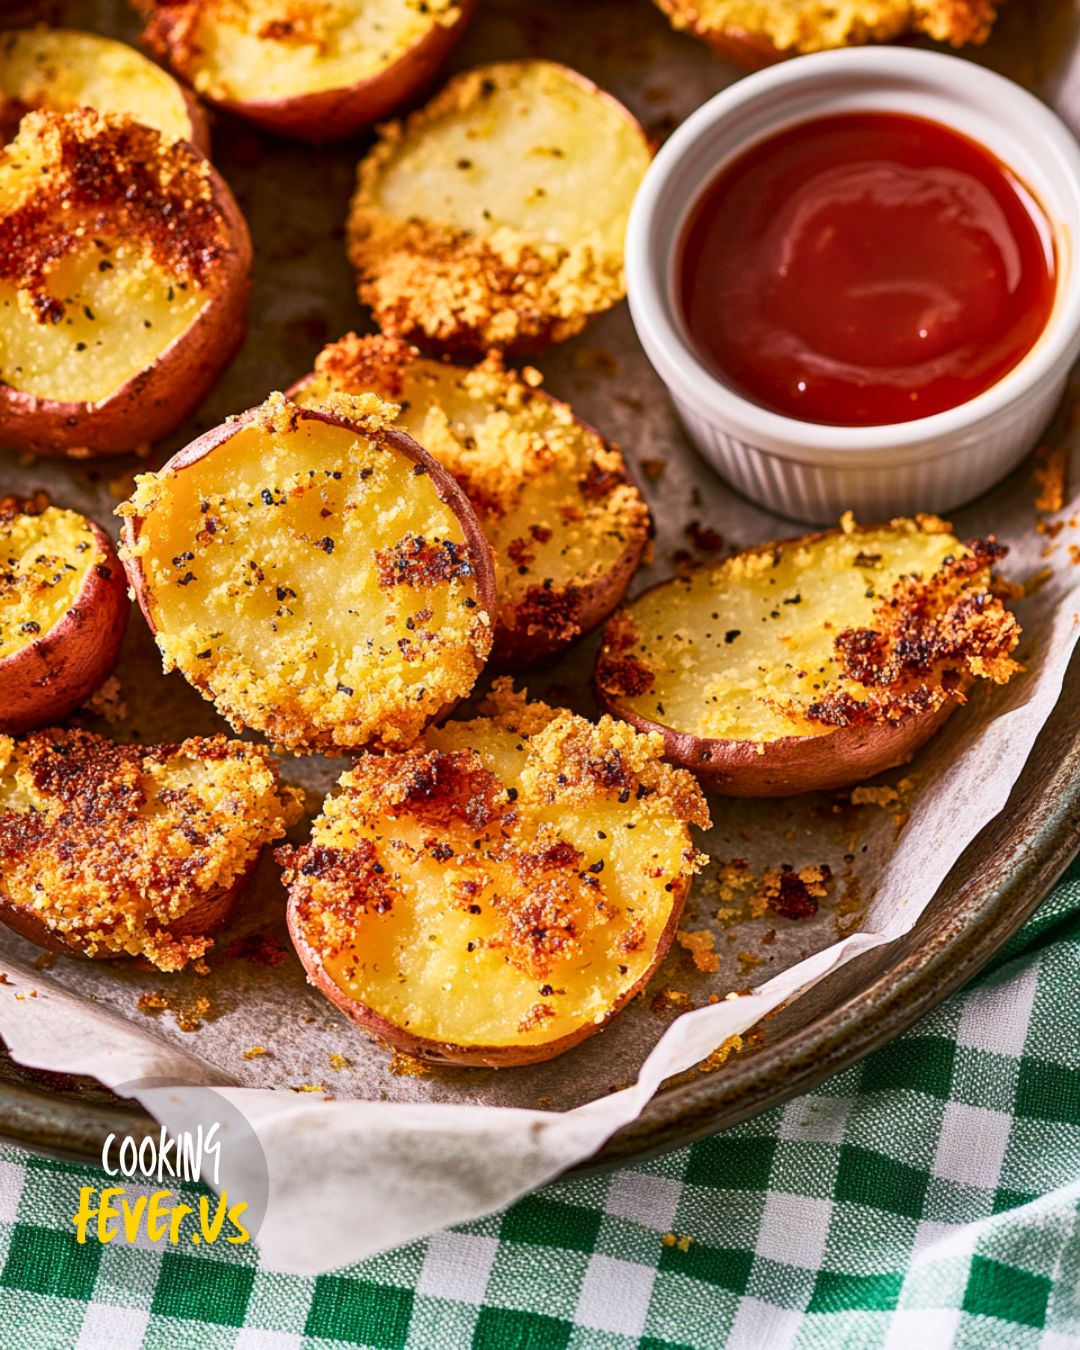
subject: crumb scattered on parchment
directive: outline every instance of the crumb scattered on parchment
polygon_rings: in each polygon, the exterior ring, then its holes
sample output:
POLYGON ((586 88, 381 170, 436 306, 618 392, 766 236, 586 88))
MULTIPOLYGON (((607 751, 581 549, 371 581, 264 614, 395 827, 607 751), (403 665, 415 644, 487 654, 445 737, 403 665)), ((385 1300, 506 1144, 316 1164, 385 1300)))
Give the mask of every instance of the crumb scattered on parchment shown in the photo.
POLYGON ((0 972, 0 984, 6 985, 10 984, 10 980, 5 973, 0 972))
POLYGON ((854 874, 847 874, 844 879, 843 889, 834 906, 834 920, 838 937, 842 938, 852 931, 860 921, 865 910, 859 877, 854 874))
POLYGON ((589 371, 594 370, 612 376, 619 375, 619 364, 615 356, 607 348, 597 347, 593 348, 586 347, 576 350, 573 357, 573 364, 576 369, 589 371))
POLYGON ((680 1013, 691 1010, 693 1006, 691 996, 687 992, 664 986, 653 997, 650 1003, 651 1011, 658 1016, 662 1016, 675 1012, 680 1013))
POLYGON ((759 895, 765 908, 783 917, 796 920, 811 917, 817 913, 820 900, 826 897, 833 882, 832 870, 827 863, 806 866, 798 871, 787 863, 763 875, 759 895))
POLYGON ((258 932, 245 935, 234 940, 225 950, 226 958, 241 959, 253 964, 269 967, 275 967, 283 963, 286 958, 286 951, 274 937, 267 933, 258 932))
POLYGON ((1067 474, 1068 460, 1067 449, 1063 444, 1051 447, 1043 446, 1038 449, 1035 456, 1034 479, 1039 489, 1034 508, 1039 512, 1055 513, 1063 509, 1067 493, 1067 474))
POLYGON ((903 828, 909 818, 911 797, 917 784, 912 778, 903 778, 894 786, 858 786, 851 790, 850 801, 851 806, 876 806, 891 812, 895 824, 898 831, 903 828))
POLYGON ((17 1001, 24 1001, 28 998, 34 999, 38 998, 37 991, 32 989, 25 995, 18 993, 14 994, 17 1001))
POLYGON ((703 973, 714 973, 719 969, 720 959, 714 948, 714 935, 708 930, 691 931, 677 930, 676 937, 677 943, 690 953, 696 968, 703 973))
POLYGON ((298 1093, 325 1093, 327 1090, 325 1085, 305 1083, 294 1087, 293 1090, 298 1093))
POLYGON ((724 538, 717 531, 695 519, 690 521, 684 528, 685 535, 699 551, 711 553, 721 550, 724 546, 724 538))
POLYGON ((243 1058, 250 1060, 269 1054, 267 1048, 261 1045, 255 1045, 243 1051, 243 1058))
POLYGON ((55 953, 48 951, 42 951, 33 962, 34 969, 39 970, 46 970, 52 967, 55 962, 55 953))
POLYGON ((683 1252, 687 1252, 693 1240, 690 1235, 683 1235, 677 1236, 672 1232, 667 1232, 662 1235, 661 1240, 664 1246, 671 1248, 676 1248, 683 1252))
POLYGON ((764 958, 752 952, 746 951, 741 951, 736 954, 737 959, 744 971, 748 972, 763 963, 764 958))
POLYGON ((139 1011, 149 1015, 156 1015, 164 1010, 172 1012, 177 1028, 185 1032, 194 1032, 198 1030, 211 1012, 212 1005, 209 997, 201 995, 182 999, 175 1003, 171 1001, 167 995, 159 991, 154 991, 140 994, 136 1005, 139 1011))
POLYGON ((433 1071, 432 1066, 425 1061, 402 1051, 395 1051, 388 1065, 388 1071, 396 1076, 409 1077, 419 1077, 430 1076, 433 1071))
POLYGON ((345 1055, 335 1052, 331 1052, 328 1057, 331 1069, 339 1072, 353 1067, 352 1063, 345 1055))
POLYGON ((82 706, 82 711, 102 718, 111 726, 115 726, 128 716, 128 707, 122 696, 122 687, 117 676, 109 676, 82 706))
POLYGON ((656 482, 668 467, 668 460, 661 458, 652 458, 646 457, 638 461, 642 471, 649 482, 656 482))
POLYGON ((554 1103, 554 1098, 544 1095, 537 1098, 537 1109, 548 1110, 553 1109, 554 1103))
POLYGON ((1043 567, 1035 573, 1024 583, 1023 588, 1024 594, 1029 596, 1035 593, 1052 578, 1053 574, 1051 567, 1043 567))

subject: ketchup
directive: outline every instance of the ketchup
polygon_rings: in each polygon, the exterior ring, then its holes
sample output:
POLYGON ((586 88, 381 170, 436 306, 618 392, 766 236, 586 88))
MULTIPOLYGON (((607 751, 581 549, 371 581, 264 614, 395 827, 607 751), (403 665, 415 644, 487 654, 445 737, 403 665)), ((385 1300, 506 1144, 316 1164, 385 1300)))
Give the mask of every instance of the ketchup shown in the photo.
POLYGON ((1046 326, 1054 302, 1056 265, 1051 231, 1042 210, 1021 181, 983 146, 936 122, 894 113, 858 112, 808 121, 765 140, 726 167, 704 190, 683 237, 680 270, 681 299, 688 330, 701 358, 725 383, 761 406, 805 421, 846 426, 878 425, 914 420, 957 406, 997 383, 1029 351, 1046 326))

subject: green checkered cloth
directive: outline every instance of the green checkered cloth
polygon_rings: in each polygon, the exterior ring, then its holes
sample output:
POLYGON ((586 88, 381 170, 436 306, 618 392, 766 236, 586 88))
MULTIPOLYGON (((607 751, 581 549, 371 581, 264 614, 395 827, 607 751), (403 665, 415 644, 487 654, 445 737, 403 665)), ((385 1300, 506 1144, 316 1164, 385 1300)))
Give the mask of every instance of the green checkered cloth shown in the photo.
POLYGON ((75 1243, 71 1222, 81 1186, 106 1184, 98 1170, 44 1160, 12 1148, 0 1149, 0 1346, 14 1350, 125 1350, 129 1347, 270 1350, 347 1345, 518 1350, 691 1347, 856 1347, 1062 1350, 1080 1346, 1080 866, 1076 866, 984 975, 897 1040, 817 1090, 710 1140, 635 1168, 549 1186, 506 1211, 319 1278, 298 1278, 266 1268, 251 1245, 196 1255, 144 1245, 75 1243))

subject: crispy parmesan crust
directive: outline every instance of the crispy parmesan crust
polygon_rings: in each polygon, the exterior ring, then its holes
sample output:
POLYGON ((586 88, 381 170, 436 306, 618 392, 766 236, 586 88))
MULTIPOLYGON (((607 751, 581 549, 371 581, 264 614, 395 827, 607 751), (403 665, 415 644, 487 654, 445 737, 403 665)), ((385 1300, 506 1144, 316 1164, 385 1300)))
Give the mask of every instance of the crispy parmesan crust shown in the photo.
POLYGON ((468 502, 455 483, 415 442, 390 425, 394 411, 374 396, 330 398, 328 410, 301 408, 275 393, 264 405, 200 437, 155 474, 140 476, 134 497, 117 510, 125 519, 121 556, 138 601, 162 651, 165 668, 178 669, 237 729, 254 728, 290 751, 340 754, 370 746, 409 745, 432 719, 443 715, 469 693, 490 652, 495 601, 491 554, 468 502), (408 492, 432 489, 441 522, 461 529, 464 541, 421 539, 407 529, 391 549, 372 549, 379 595, 363 599, 342 645, 327 631, 325 610, 306 605, 304 558, 339 557, 356 537, 364 547, 372 518, 364 515, 365 483, 378 493, 382 473, 400 471, 408 492), (356 440, 344 458, 340 437, 317 464, 281 469, 288 479, 239 491, 235 485, 264 467, 251 458, 232 464, 228 442, 245 427, 285 441, 304 424, 355 432, 356 440), (223 601, 218 593, 195 624, 171 620, 162 597, 198 582, 204 558, 220 557, 228 579, 218 578, 238 619, 234 625, 217 625, 223 601), (315 504, 320 537, 287 526, 271 553, 247 542, 244 529, 253 512, 276 513, 289 502, 315 504), (198 519, 172 524, 174 480, 212 454, 223 467, 198 519), (389 643, 375 668, 352 663, 389 643), (180 552, 157 542, 183 526, 180 552), (433 617, 433 593, 447 599, 442 622, 433 617), (265 662, 260 648, 269 641, 274 660, 265 662))
MULTIPOLYGON (((907 761, 965 699, 967 689, 978 678, 1005 685, 1020 668, 1012 657, 1020 638, 1020 625, 1001 600, 1005 591, 994 583, 991 569, 1008 551, 993 538, 969 543, 961 554, 947 556, 935 575, 901 577, 875 604, 870 625, 844 628, 839 620, 833 646, 837 672, 812 701, 784 701, 769 685, 764 668, 760 699, 772 708, 778 724, 805 729, 762 740, 714 739, 691 728, 665 725, 630 705, 655 689, 659 679, 648 658, 649 635, 641 632, 632 607, 616 612, 608 624, 594 674, 594 686, 601 705, 641 729, 661 732, 671 761, 692 768, 707 788, 733 795, 777 795, 844 786, 907 761)), ((828 536, 817 535, 753 549, 719 566, 729 570, 744 567, 748 580, 775 564, 785 549, 803 548, 828 536)), ((948 535, 951 527, 933 516, 893 522, 890 529, 948 535)), ((844 534, 867 533, 845 519, 844 534)), ((686 578, 660 583, 660 587, 687 584, 686 578)), ((722 625, 722 613, 711 618, 722 625)))
POLYGON ((839 5, 812 0, 695 0, 655 0, 677 29, 685 29, 708 41, 719 54, 752 67, 801 53, 895 39, 908 34, 921 34, 957 47, 984 43, 990 33, 1000 4, 997 0, 847 0, 839 5))
POLYGON ((119 745, 84 731, 56 729, 33 733, 19 743, 0 736, 0 915, 8 925, 41 944, 93 957, 142 955, 164 970, 176 970, 204 954, 253 870, 263 845, 279 837, 301 814, 296 794, 278 786, 274 763, 263 748, 221 738, 192 738, 178 745, 119 745))
POLYGON ((300 401, 323 400, 335 391, 352 394, 368 390, 396 403, 405 400, 409 428, 437 460, 452 473, 472 503, 495 555, 499 611, 493 656, 496 665, 522 665, 547 660, 603 621, 622 597, 646 545, 651 524, 644 498, 629 480, 621 452, 539 388, 540 374, 528 369, 522 376, 505 368, 497 352, 475 367, 437 367, 400 338, 348 336, 319 354, 314 373, 295 391, 300 401), (449 377, 454 381, 452 406, 442 403, 439 382, 449 377))
MULTIPOLYGON (((605 250, 589 239, 552 240, 504 225, 479 233, 430 217, 395 218, 380 207, 380 181, 387 168, 407 146, 423 138, 425 131, 496 96, 503 66, 468 71, 452 79, 426 106, 402 120, 381 127, 376 144, 360 164, 348 225, 349 256, 357 271, 360 300, 371 308, 381 330, 458 359, 479 359, 492 348, 523 355, 580 333, 588 318, 609 308, 625 296, 625 280, 622 250, 605 250)), ((614 102, 590 85, 598 100, 614 102)), ((468 140, 462 137, 462 154, 468 156, 468 140)), ((575 71, 566 76, 588 85, 575 71)))
POLYGON ((346 774, 315 824, 310 844, 277 850, 290 892, 290 930, 310 976, 338 1006, 379 1038, 426 1059, 497 1066, 551 1058, 597 1029, 642 987, 671 942, 686 889, 699 861, 686 827, 709 825, 707 806, 691 776, 660 763, 661 742, 608 717, 595 725, 564 711, 528 701, 500 679, 482 710, 487 716, 462 727, 480 738, 492 724, 517 739, 526 757, 513 783, 503 781, 475 750, 421 747, 393 757, 368 756, 346 774), (506 1030, 507 1044, 469 1045, 465 1026, 461 1043, 424 1039, 365 1006, 330 975, 327 966, 361 953, 369 927, 412 901, 398 880, 414 848, 402 835, 422 839, 421 851, 439 870, 435 884, 454 907, 484 923, 484 936, 466 947, 496 953, 525 986, 537 986, 538 996, 506 1030), (666 921, 650 936, 644 921, 614 899, 618 879, 547 822, 554 802, 571 812, 594 810, 612 833, 663 820, 684 842, 675 874, 648 872, 658 893, 669 897, 666 921), (574 961, 601 934, 607 968, 588 967, 598 982, 655 942, 642 973, 622 987, 602 1016, 553 1039, 543 1031, 554 1018, 574 961))

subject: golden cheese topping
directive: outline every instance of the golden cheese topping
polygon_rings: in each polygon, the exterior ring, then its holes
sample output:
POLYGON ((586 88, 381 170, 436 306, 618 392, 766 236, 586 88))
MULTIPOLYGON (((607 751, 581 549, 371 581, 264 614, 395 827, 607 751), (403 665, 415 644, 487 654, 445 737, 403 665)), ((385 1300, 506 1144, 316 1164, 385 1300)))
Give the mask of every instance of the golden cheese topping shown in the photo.
POLYGON ((93 955, 142 955, 164 970, 175 970, 198 958, 213 944, 205 929, 225 894, 248 876, 264 844, 280 837, 301 814, 295 793, 278 785, 274 763, 263 748, 219 737, 190 739, 178 745, 119 745, 85 731, 54 729, 30 734, 20 742, 0 735, 0 900, 46 928, 52 935, 93 955))
POLYGON ((929 712, 960 692, 962 682, 981 676, 1005 683, 1017 669, 1010 656, 1019 639, 1019 625, 991 588, 991 564, 1005 552, 993 542, 962 544, 942 521, 926 518, 765 546, 675 578, 648 591, 611 619, 595 673, 599 687, 621 706, 656 723, 707 738, 767 742, 785 737, 821 734, 859 722, 896 721, 909 712, 929 712))
POLYGON ((127 531, 125 555, 141 568, 166 669, 179 669, 238 728, 255 728, 289 749, 341 752, 375 743, 396 746, 409 744, 433 716, 469 693, 491 647, 491 618, 484 607, 478 572, 486 564, 453 508, 443 501, 425 467, 384 435, 395 411, 372 396, 332 404, 351 420, 328 422, 278 395, 240 425, 227 440, 195 462, 139 477, 133 498, 119 510, 138 524, 136 537, 127 531))
POLYGON ((687 826, 708 824, 707 807, 691 775, 661 763, 662 743, 608 717, 595 725, 564 710, 526 701, 501 679, 478 719, 431 728, 413 751, 385 758, 367 756, 344 777, 313 826, 310 844, 279 852, 304 934, 337 985, 396 1027, 435 1043, 492 1047, 555 1042, 581 1026, 601 1023, 647 975, 667 942, 698 859, 687 826))

